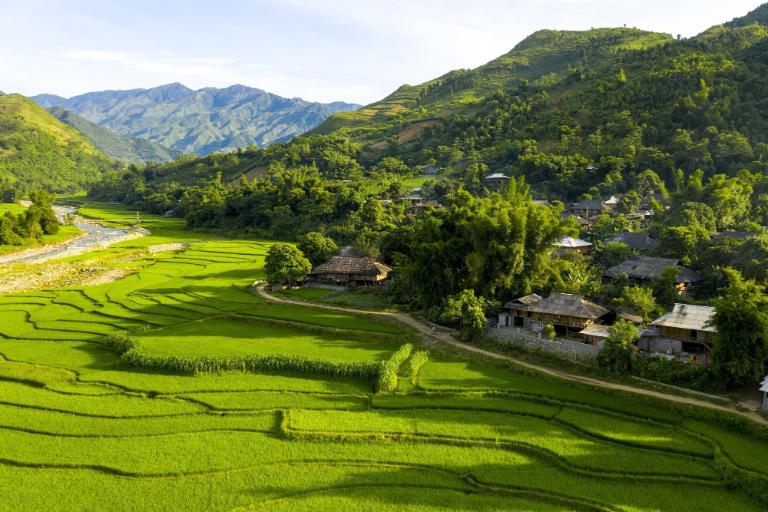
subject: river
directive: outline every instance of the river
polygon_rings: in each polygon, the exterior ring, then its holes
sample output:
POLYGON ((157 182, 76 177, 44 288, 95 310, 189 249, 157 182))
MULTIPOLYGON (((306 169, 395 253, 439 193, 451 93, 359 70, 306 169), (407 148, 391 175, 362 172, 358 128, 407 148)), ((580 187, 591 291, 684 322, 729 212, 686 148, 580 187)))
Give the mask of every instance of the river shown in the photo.
MULTIPOLYGON (((146 230, 130 230, 110 228, 91 221, 86 220, 76 216, 73 224, 81 230, 84 234, 66 242, 52 246, 29 249, 0 257, 0 264, 19 263, 35 263, 72 256, 110 245, 117 242, 147 234, 146 230)), ((64 222, 66 217, 76 213, 76 208, 67 206, 54 205, 53 209, 60 222, 64 222)))

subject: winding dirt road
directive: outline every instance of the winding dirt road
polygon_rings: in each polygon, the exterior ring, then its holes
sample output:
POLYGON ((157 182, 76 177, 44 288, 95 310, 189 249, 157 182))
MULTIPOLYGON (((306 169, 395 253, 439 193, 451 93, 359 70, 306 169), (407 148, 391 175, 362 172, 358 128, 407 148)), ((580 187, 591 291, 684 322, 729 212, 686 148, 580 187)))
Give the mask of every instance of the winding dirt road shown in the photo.
POLYGON ((628 385, 610 382, 547 367, 525 361, 503 354, 490 351, 458 341, 451 333, 442 328, 434 335, 430 326, 405 313, 365 310, 321 304, 275 296, 266 291, 263 285, 256 289, 260 296, 272 302, 298 305, 343 312, 372 315, 386 317, 415 328, 421 335, 427 344, 434 345, 437 341, 468 352, 481 355, 492 359, 510 362, 522 367, 564 380, 586 384, 597 387, 641 395, 682 404, 702 407, 721 411, 736 414, 768 427, 768 420, 754 411, 741 411, 734 406, 720 405, 690 397, 667 394, 662 392, 628 385))

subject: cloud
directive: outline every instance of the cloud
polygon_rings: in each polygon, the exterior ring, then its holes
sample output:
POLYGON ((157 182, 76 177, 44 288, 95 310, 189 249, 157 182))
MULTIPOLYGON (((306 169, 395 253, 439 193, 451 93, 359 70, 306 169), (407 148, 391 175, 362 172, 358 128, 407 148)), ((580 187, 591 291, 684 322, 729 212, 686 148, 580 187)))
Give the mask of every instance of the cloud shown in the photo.
POLYGON ((78 50, 74 51, 69 51, 61 53, 58 55, 66 59, 80 61, 105 62, 117 62, 126 60, 126 55, 121 53, 95 50, 78 50))

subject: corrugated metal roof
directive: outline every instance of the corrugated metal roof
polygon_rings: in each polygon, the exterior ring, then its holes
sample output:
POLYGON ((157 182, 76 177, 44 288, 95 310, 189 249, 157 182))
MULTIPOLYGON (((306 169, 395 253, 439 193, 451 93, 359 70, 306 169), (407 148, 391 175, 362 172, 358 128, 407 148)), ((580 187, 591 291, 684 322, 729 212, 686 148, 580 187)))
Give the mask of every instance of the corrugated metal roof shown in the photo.
POLYGON ((488 180, 505 179, 510 179, 510 178, 502 173, 495 173, 485 177, 484 179, 488 180))
POLYGON ((589 242, 579 239, 571 237, 565 237, 555 245, 566 248, 576 248, 591 247, 593 244, 589 242))
POLYGON ((662 316, 650 324, 651 325, 710 332, 716 332, 716 327, 712 326, 708 324, 716 311, 714 307, 683 304, 675 304, 672 311, 662 316))
POLYGON ((597 324, 592 324, 578 333, 586 336, 598 337, 602 337, 607 338, 610 334, 610 327, 612 326, 597 324))

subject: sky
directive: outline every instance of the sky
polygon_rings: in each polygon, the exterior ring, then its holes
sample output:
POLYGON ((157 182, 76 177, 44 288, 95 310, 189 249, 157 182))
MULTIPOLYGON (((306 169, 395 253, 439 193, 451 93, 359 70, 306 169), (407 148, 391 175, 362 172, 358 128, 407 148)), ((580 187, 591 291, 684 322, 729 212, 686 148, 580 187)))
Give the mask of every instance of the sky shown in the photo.
POLYGON ((580 30, 596 27, 628 26, 688 37, 757 8, 758 0, 307 0, 0 0, 0 90, 28 95, 51 93, 67 97, 92 91, 152 87, 178 81, 192 88, 223 87, 238 83, 286 96, 324 102, 343 101, 367 104, 382 98, 404 83, 418 84, 459 68, 474 68, 507 52, 528 35, 542 28, 580 30))

